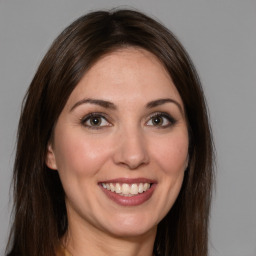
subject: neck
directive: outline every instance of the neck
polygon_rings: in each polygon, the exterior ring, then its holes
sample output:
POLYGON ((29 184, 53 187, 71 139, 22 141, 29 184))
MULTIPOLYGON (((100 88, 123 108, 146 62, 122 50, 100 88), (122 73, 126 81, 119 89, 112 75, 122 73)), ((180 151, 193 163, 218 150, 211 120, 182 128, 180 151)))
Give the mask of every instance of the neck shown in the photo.
POLYGON ((146 233, 134 236, 116 236, 112 234, 96 229, 95 227, 86 225, 87 226, 76 225, 76 223, 69 222, 69 227, 67 233, 63 239, 63 243, 65 247, 70 253, 73 256, 93 256, 100 255, 105 256, 109 255, 114 256, 153 256, 153 250, 154 242, 156 234, 156 227, 146 233))

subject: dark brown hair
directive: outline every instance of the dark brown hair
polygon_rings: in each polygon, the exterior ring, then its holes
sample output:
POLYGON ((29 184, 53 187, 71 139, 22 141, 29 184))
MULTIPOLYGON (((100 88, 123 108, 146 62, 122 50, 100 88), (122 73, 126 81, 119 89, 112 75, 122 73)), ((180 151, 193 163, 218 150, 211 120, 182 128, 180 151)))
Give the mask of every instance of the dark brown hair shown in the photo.
POLYGON ((170 75, 179 92, 184 104, 188 125, 190 139, 189 152, 190 159, 188 168, 185 174, 183 185, 175 204, 165 218, 159 223, 154 248, 156 254, 167 256, 207 256, 208 224, 213 176, 213 151, 212 140, 205 100, 198 76, 192 63, 187 53, 172 33, 158 22, 139 12, 128 10, 115 10, 110 12, 102 11, 90 13, 78 19, 63 31, 54 42, 42 61, 28 90, 24 100, 18 129, 17 150, 14 168, 14 221, 7 250, 10 256, 54 256, 56 248, 61 237, 65 234, 68 225, 64 197, 64 192, 57 172, 48 169, 45 163, 46 149, 56 122, 71 93, 87 70, 102 56, 117 49, 130 46, 143 48, 154 54, 163 64, 170 75))

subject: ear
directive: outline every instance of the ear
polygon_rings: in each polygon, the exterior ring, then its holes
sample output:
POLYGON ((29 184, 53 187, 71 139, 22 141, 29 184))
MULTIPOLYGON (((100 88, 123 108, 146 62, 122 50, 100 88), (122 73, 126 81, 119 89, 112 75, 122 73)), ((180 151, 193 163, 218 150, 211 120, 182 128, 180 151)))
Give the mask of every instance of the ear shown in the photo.
POLYGON ((48 143, 47 148, 46 157, 45 162, 48 168, 55 170, 57 170, 57 166, 55 156, 52 145, 52 143, 48 143))

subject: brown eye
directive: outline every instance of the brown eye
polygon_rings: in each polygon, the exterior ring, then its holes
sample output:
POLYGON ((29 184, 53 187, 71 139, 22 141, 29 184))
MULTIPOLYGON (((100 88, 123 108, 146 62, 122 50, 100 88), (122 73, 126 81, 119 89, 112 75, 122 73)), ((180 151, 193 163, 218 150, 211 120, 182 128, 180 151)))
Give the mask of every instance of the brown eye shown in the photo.
POLYGON ((95 113, 91 113, 81 120, 82 125, 87 127, 90 128, 102 128, 107 126, 111 126, 111 125, 103 115, 95 113))
POLYGON ((89 120, 91 126, 100 126, 102 122, 101 117, 91 117, 89 120))
POLYGON ((149 120, 146 124, 149 126, 151 126, 161 128, 166 128, 171 126, 175 124, 176 122, 176 121, 173 117, 166 113, 156 113, 152 115, 149 120))
POLYGON ((161 126, 163 123, 163 118, 160 116, 156 116, 152 118, 152 124, 155 126, 161 126))

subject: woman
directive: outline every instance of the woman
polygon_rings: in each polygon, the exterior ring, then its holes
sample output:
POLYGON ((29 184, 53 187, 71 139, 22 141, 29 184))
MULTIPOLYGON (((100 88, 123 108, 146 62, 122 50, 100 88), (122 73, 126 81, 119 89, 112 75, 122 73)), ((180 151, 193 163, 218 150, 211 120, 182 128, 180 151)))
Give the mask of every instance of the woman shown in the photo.
POLYGON ((207 256, 208 221, 213 174, 212 166, 213 160, 212 142, 205 101, 197 74, 186 52, 171 32, 154 20, 138 12, 127 10, 119 10, 111 12, 94 12, 80 18, 63 31, 55 41, 42 61, 26 95, 19 124, 17 150, 14 172, 14 199, 15 204, 14 221, 9 244, 8 255, 44 256, 49 255, 146 255, 207 256))

